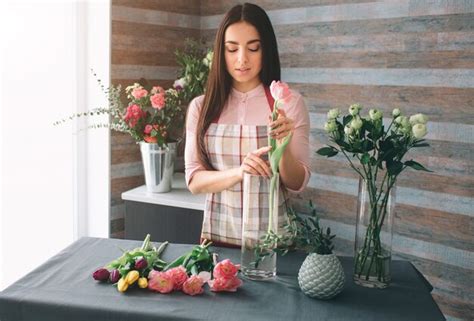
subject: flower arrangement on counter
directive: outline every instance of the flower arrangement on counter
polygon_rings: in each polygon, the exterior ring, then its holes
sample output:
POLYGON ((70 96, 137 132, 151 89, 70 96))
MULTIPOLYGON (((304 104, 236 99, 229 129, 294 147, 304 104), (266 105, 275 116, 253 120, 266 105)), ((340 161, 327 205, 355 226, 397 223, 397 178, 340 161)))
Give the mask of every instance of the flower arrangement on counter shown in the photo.
POLYGON ((137 287, 164 294, 174 291, 180 291, 192 296, 204 293, 204 285, 208 284, 211 291, 216 292, 226 291, 234 292, 242 285, 242 281, 238 278, 239 265, 233 264, 228 258, 217 263, 217 254, 209 252, 209 246, 213 243, 205 241, 201 244, 193 247, 191 251, 185 253, 171 262, 165 262, 159 257, 169 242, 162 243, 158 249, 152 246, 149 235, 147 235, 141 247, 129 251, 125 251, 121 257, 100 268, 93 272, 93 278, 98 281, 111 283, 116 285, 119 292, 125 292, 131 287, 137 287))
MULTIPOLYGON (((175 52, 177 62, 179 66, 178 73, 178 78, 174 83, 172 88, 165 89, 157 85, 150 86, 145 79, 126 87, 124 93, 121 85, 105 87, 99 78, 97 81, 103 93, 108 97, 108 108, 96 108, 86 112, 75 114, 67 118, 70 120, 79 117, 109 114, 110 118, 108 123, 91 125, 90 128, 108 128, 120 132, 128 133, 137 143, 141 142, 154 143, 164 148, 168 142, 180 141, 184 122, 185 108, 191 99, 203 93, 212 61, 212 51, 206 50, 195 41, 186 39, 184 50, 179 50, 175 52)), ((57 125, 66 122, 66 118, 53 124, 57 125)), ((93 72, 94 77, 98 76, 93 72)))

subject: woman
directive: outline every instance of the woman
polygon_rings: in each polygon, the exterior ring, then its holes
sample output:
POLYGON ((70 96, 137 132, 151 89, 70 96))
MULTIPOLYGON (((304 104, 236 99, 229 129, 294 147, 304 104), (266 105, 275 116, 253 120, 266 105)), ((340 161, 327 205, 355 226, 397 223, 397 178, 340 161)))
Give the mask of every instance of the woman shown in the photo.
POLYGON ((309 116, 303 100, 299 94, 292 92, 292 99, 279 109, 279 118, 274 122, 270 122, 273 103, 268 87, 273 80, 280 80, 280 65, 275 35, 270 21, 265 11, 256 5, 247 3, 234 7, 226 14, 218 29, 214 46, 214 56, 205 95, 196 98, 190 103, 186 123, 185 169, 187 186, 192 193, 208 193, 205 206, 202 237, 211 240, 216 244, 227 246, 241 246, 242 182, 245 173, 269 177, 273 174, 266 158, 269 151, 267 131, 271 130, 268 134, 279 140, 293 132, 291 140, 285 151, 280 162, 280 181, 289 191, 298 192, 303 190, 309 180, 309 116))

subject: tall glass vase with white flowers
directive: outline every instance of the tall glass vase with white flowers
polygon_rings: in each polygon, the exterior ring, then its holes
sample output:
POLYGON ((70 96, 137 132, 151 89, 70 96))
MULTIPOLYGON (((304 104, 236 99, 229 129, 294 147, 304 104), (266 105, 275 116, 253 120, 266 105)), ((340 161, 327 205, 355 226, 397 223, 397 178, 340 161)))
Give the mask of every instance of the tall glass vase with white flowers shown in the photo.
POLYGON ((430 171, 414 160, 404 160, 409 149, 430 146, 423 138, 427 132, 427 117, 421 113, 409 117, 402 115, 399 109, 393 109, 391 120, 384 125, 382 111, 375 109, 369 110, 369 116, 364 118, 359 114, 362 108, 361 104, 354 104, 349 107, 349 114, 341 117, 339 109, 331 109, 328 113, 328 120, 325 124, 325 129, 329 135, 330 140, 333 144, 320 149, 316 152, 321 156, 333 157, 341 153, 360 177, 359 186, 358 213, 356 227, 354 280, 357 284, 368 287, 384 288, 389 285, 391 278, 390 270, 391 254, 392 230, 395 199, 396 181, 399 174, 408 167, 417 170, 430 171))

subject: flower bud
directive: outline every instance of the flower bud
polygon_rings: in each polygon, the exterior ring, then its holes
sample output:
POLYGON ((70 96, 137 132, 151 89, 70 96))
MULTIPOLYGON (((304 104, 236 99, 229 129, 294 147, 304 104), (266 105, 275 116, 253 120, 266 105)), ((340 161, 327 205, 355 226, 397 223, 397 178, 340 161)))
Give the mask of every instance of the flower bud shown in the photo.
POLYGON ((128 272, 125 278, 125 282, 126 281, 128 285, 131 285, 138 280, 139 276, 139 272, 135 270, 133 270, 128 272))
POLYGON ((140 270, 141 270, 147 267, 148 265, 148 263, 146 259, 145 258, 141 258, 135 261, 135 269, 140 270))
POLYGON ((99 268, 101 269, 97 269, 93 274, 93 278, 98 281, 107 281, 110 275, 110 273, 107 269, 103 268, 99 268))
POLYGON ((349 113, 353 116, 354 116, 358 115, 361 109, 362 109, 362 105, 358 104, 352 104, 349 108, 349 113))
POLYGON ((334 120, 333 120, 326 122, 324 125, 324 129, 329 133, 333 132, 337 130, 337 126, 334 120))
POLYGON ((340 110, 338 108, 334 108, 334 109, 329 110, 327 114, 328 120, 330 120, 338 118, 340 115, 340 110))
POLYGON ((147 278, 143 277, 138 279, 138 286, 141 288, 147 288, 148 286, 148 282, 147 278))
POLYGON ((370 119, 375 120, 373 121, 378 120, 382 118, 383 114, 380 110, 375 109, 371 109, 369 112, 369 115, 370 119))
POLYGON ((118 291, 121 292, 125 292, 128 288, 129 284, 126 282, 125 278, 121 278, 118 282, 117 287, 118 291))
POLYGON ((351 127, 355 130, 357 131, 358 130, 362 127, 363 123, 361 119, 358 117, 355 118, 351 121, 350 126, 351 127))
POLYGON ((424 114, 419 113, 419 114, 412 115, 409 120, 410 124, 414 125, 415 124, 426 124, 428 119, 424 114))
POLYGON ((394 110, 393 108, 392 115, 394 118, 395 118, 399 116, 400 116, 401 112, 399 108, 395 108, 394 110))
POLYGON ((427 133, 427 129, 425 124, 418 123, 418 124, 413 125, 412 130, 413 136, 418 139, 424 137, 427 133))
POLYGON ((350 136, 351 135, 354 133, 354 129, 348 125, 346 125, 344 129, 345 134, 350 136))
POLYGON ((117 283, 121 276, 119 270, 115 269, 116 270, 112 270, 109 277, 109 281, 112 283, 117 283))

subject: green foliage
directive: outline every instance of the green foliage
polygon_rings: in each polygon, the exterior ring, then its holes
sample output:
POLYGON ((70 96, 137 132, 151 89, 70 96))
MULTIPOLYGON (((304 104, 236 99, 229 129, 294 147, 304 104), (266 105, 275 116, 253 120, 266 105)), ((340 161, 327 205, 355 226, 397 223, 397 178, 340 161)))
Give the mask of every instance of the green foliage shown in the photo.
POLYGON ((214 265, 213 254, 209 250, 209 246, 213 243, 211 242, 206 244, 207 240, 206 239, 203 243, 192 248, 192 250, 182 255, 163 267, 162 270, 165 271, 178 266, 182 266, 186 269, 187 273, 195 275, 203 271, 212 272, 214 265))
POLYGON ((307 253, 327 254, 331 254, 334 248, 332 241, 335 235, 331 235, 331 231, 328 227, 325 232, 320 223, 316 210, 311 201, 309 201, 310 214, 305 217, 297 213, 291 206, 287 206, 288 219, 288 223, 282 226, 283 234, 278 234, 273 231, 269 231, 262 237, 261 242, 254 248, 255 261, 250 264, 258 268, 259 263, 268 257, 272 256, 276 253, 281 255, 285 255, 291 250, 301 250, 307 253))

